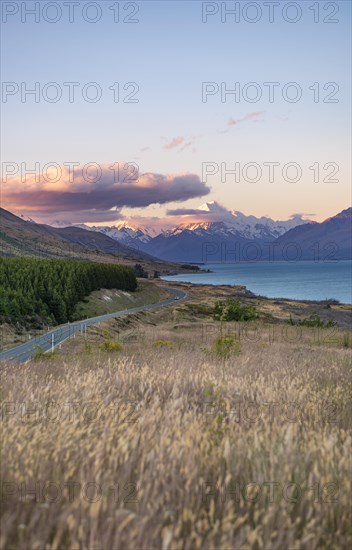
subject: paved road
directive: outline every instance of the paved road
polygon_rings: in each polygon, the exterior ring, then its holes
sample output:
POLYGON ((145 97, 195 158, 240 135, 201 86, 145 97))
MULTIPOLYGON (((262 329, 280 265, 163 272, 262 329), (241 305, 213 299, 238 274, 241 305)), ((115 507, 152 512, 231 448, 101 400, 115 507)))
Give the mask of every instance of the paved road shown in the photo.
POLYGON ((163 307, 175 302, 176 298, 180 300, 186 298, 186 293, 176 289, 169 288, 165 289, 172 295, 170 298, 157 303, 137 307, 99 316, 60 326, 40 336, 25 343, 10 349, 4 352, 0 353, 0 361, 9 360, 19 362, 24 362, 30 359, 33 355, 37 346, 39 346, 45 351, 49 351, 57 346, 75 333, 80 331, 84 331, 85 326, 95 325, 112 318, 121 317, 128 314, 135 313, 160 307, 163 307))

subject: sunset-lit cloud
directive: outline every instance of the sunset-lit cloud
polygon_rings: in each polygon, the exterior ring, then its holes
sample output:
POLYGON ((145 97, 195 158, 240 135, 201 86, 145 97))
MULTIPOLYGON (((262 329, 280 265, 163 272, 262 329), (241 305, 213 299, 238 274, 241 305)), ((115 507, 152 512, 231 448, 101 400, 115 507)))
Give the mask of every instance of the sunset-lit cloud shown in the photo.
POLYGON ((183 144, 185 140, 185 137, 181 136, 179 136, 174 138, 170 141, 170 142, 163 146, 163 148, 168 150, 173 149, 183 144))
POLYGON ((231 126, 236 125, 243 122, 250 121, 257 121, 262 119, 265 112, 263 111, 259 111, 255 112, 247 113, 244 117, 236 119, 232 117, 228 120, 228 126, 231 126))
POLYGON ((178 218, 182 221, 191 222, 200 222, 204 221, 209 222, 222 222, 231 221, 233 214, 226 208, 215 200, 210 202, 206 203, 197 208, 180 208, 168 209, 165 214, 169 217, 173 217, 178 218))
POLYGON ((33 175, 27 176, 24 183, 20 177, 7 178, 2 187, 2 194, 3 206, 13 211, 20 211, 28 215, 36 215, 42 218, 52 215, 62 219, 63 214, 74 223, 89 222, 100 222, 121 219, 120 211, 123 207, 138 208, 144 208, 153 204, 165 204, 171 202, 187 201, 192 198, 197 198, 208 194, 211 190, 194 174, 168 174, 148 173, 138 174, 134 167, 120 162, 118 171, 115 165, 102 165, 85 172, 80 165, 74 169, 67 167, 62 167, 61 177, 58 181, 54 181, 54 176, 50 174, 37 178, 33 175))

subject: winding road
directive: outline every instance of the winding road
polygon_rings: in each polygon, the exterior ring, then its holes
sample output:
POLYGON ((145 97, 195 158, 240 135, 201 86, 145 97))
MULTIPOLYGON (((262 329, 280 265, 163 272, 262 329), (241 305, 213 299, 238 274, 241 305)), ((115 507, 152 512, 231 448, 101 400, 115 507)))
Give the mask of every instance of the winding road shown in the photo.
POLYGON ((24 362, 31 359, 39 345, 45 352, 52 350, 67 339, 77 332, 85 330, 85 327, 98 324, 109 319, 121 317, 130 314, 153 309, 159 307, 164 307, 183 299, 186 297, 186 293, 176 289, 170 288, 164 289, 173 295, 169 298, 160 302, 123 310, 113 313, 111 313, 63 325, 51 330, 39 337, 32 339, 25 343, 0 353, 0 361, 6 361, 24 362))

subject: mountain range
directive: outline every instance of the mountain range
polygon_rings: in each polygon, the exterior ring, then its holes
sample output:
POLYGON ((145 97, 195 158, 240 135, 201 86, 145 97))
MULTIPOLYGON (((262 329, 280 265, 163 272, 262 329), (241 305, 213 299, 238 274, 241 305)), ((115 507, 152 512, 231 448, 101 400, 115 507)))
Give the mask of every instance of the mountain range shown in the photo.
POLYGON ((230 211, 215 202, 208 202, 200 207, 197 211, 205 221, 180 225, 172 229, 158 232, 149 227, 135 226, 125 222, 120 222, 114 226, 81 226, 90 231, 99 232, 130 247, 167 261, 202 263, 260 260, 292 260, 351 259, 351 207, 333 217, 319 223, 303 219, 301 215, 295 215, 285 221, 275 221, 268 217, 259 218, 236 211, 230 211))
POLYGON ((313 222, 295 227, 276 240, 276 244, 280 250, 288 249, 290 243, 297 243, 302 251, 301 260, 327 261, 337 259, 352 259, 352 208, 350 207, 320 223, 313 222))
MULTIPOLYGON (((147 262, 158 270, 164 272, 161 265, 155 266, 159 262, 169 262, 186 263, 208 263, 265 260, 309 260, 320 261, 352 259, 351 238, 352 208, 348 208, 320 223, 303 219, 301 215, 295 215, 285 221, 275 221, 268 217, 259 218, 236 211, 230 211, 215 202, 208 202, 196 210, 202 220, 196 223, 183 224, 169 230, 157 231, 154 227, 136 226, 123 221, 113 226, 95 226, 77 225, 58 227, 35 223, 32 219, 14 215, 0 208, 1 222, 0 244, 3 254, 10 255, 26 254, 50 257, 67 257, 70 252, 76 257, 104 256, 106 261, 117 256, 125 262, 147 262)), ((175 270, 175 263, 171 268, 175 270)))
POLYGON ((219 247, 231 244, 235 241, 242 244, 250 242, 271 242, 285 233, 290 229, 305 223, 301 216, 297 215, 286 221, 275 221, 267 217, 258 218, 251 215, 247 216, 237 211, 229 211, 217 202, 213 201, 204 204, 197 211, 206 221, 179 225, 170 230, 157 231, 150 227, 136 226, 126 222, 120 222, 114 226, 95 226, 91 227, 84 225, 79 226, 88 230, 102 233, 126 245, 140 250, 165 260, 172 261, 203 262, 208 261, 206 247, 210 242, 219 247))

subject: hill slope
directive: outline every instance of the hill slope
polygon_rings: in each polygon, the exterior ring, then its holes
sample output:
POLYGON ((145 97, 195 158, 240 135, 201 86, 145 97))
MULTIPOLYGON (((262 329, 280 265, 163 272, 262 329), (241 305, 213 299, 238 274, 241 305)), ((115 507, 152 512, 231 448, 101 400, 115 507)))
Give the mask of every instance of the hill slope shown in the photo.
POLYGON ((336 215, 320 223, 309 223, 293 228, 275 241, 279 250, 287 250, 290 244, 295 243, 299 247, 301 254, 301 259, 305 260, 324 261, 333 260, 352 259, 352 246, 351 242, 352 230, 352 208, 348 208, 336 215))
POLYGON ((129 247, 101 233, 97 233, 73 226, 62 228, 56 228, 46 225, 23 220, 4 209, 0 208, 0 254, 4 256, 26 256, 46 258, 72 258, 76 259, 109 262, 121 262, 127 264, 141 263, 148 271, 155 270, 168 274, 179 270, 177 266, 163 262, 138 249, 129 247))
POLYGON ((46 225, 25 221, 5 210, 0 208, 1 236, 1 247, 3 255, 27 255, 51 257, 74 255, 85 257, 91 253, 118 255, 124 257, 133 257, 137 259, 148 259, 152 258, 144 253, 126 246, 100 233, 93 233, 77 227, 56 228, 46 225))

